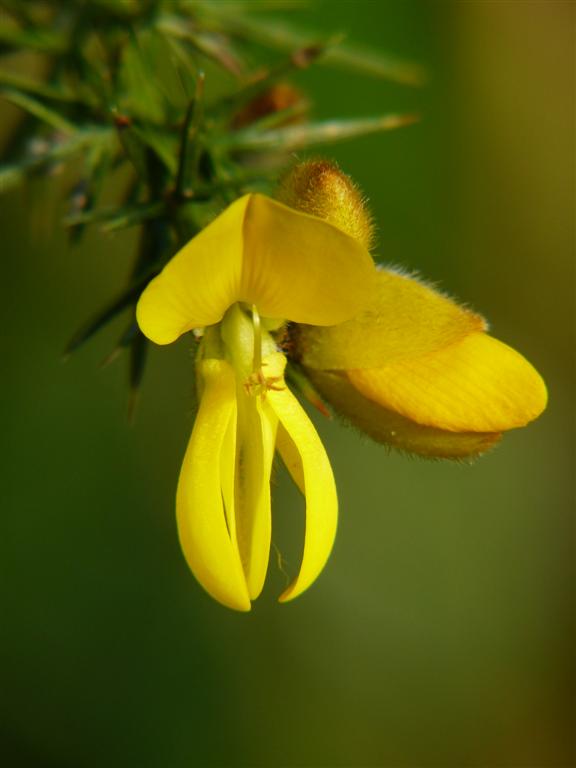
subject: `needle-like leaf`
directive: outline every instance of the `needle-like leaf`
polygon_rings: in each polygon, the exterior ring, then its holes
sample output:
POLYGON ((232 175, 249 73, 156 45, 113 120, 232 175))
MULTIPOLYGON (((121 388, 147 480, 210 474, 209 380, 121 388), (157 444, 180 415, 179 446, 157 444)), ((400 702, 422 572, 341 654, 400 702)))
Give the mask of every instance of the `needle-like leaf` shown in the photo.
POLYGON ((67 134, 72 134, 76 132, 76 127, 57 111, 47 106, 37 99, 28 94, 22 92, 10 87, 0 86, 0 96, 12 103, 20 107, 52 127, 67 134))
POLYGON ((371 118, 328 121, 298 125, 291 125, 267 131, 261 131, 253 127, 220 136, 219 145, 233 150, 262 151, 278 150, 289 152, 305 148, 329 144, 378 132, 396 129, 417 122, 418 117, 414 115, 405 115, 392 114, 371 118))

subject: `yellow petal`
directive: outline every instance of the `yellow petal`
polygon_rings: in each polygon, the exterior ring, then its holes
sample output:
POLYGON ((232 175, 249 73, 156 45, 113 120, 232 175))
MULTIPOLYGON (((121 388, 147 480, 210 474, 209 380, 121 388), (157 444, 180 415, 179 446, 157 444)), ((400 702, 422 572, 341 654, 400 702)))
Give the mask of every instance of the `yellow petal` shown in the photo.
POLYGON ((251 196, 244 196, 236 201, 186 245, 170 260, 159 275, 150 282, 140 297, 136 311, 138 324, 145 335, 157 344, 169 344, 185 332, 195 328, 215 324, 221 319, 226 309, 238 299, 244 245, 243 224, 251 196))
POLYGON ((279 423, 277 431, 276 448, 281 457, 284 464, 289 472, 292 479, 298 487, 302 494, 305 495, 305 481, 303 471, 302 463, 299 452, 283 425, 279 423))
POLYGON ((546 406, 547 395, 545 385, 538 373, 519 353, 501 342, 483 333, 473 333, 459 342, 427 355, 399 361, 376 369, 347 371, 350 381, 364 396, 418 423, 451 431, 498 432, 525 425, 539 415, 546 406))
POLYGON ((373 300, 366 310, 347 322, 327 328, 299 326, 295 338, 296 352, 306 367, 325 370, 381 367, 390 362, 425 354, 452 344, 474 331, 485 330, 485 320, 417 280, 393 271, 381 269, 377 271, 373 300))
POLYGON ((325 221, 291 209, 262 195, 252 194, 238 199, 196 237, 180 250, 144 291, 137 305, 137 318, 144 335, 159 344, 168 344, 188 330, 217 323, 232 304, 241 301, 256 305, 261 315, 320 325, 339 323, 352 317, 371 300, 375 270, 370 254, 356 240, 325 221))
POLYGON ((483 432, 453 432, 419 424, 367 398, 354 388, 344 372, 325 372, 308 369, 308 375, 317 390, 341 417, 376 441, 390 446, 405 452, 430 458, 459 459, 472 458, 484 453, 496 444, 501 439, 501 433, 483 432))
POLYGON ((368 304, 373 295, 376 270, 369 252, 357 241, 334 226, 318 218, 294 210, 261 195, 252 195, 245 220, 245 245, 241 295, 241 300, 256 304, 261 315, 274 318, 284 318, 297 322, 323 326, 343 322, 356 314, 368 304))
MULTIPOLYGON (((236 517, 235 485, 237 472, 236 468, 237 428, 237 408, 234 408, 225 433, 220 454, 220 479, 222 496, 229 535, 234 547, 238 548, 236 517)), ((201 380, 202 376, 197 374, 197 381, 201 380)))
POLYGON ((261 593, 265 579, 268 565, 271 537, 271 514, 270 479, 274 448, 277 420, 274 414, 257 398, 238 391, 238 401, 239 407, 236 500, 236 525, 239 549, 250 597, 253 601, 261 593))
MULTIPOLYGON (((306 501, 306 528, 303 555, 299 573, 295 579, 279 598, 282 603, 298 596, 312 584, 323 568, 331 552, 337 528, 337 497, 333 473, 325 450, 313 425, 297 400, 287 387, 279 391, 270 390, 267 399, 300 457, 306 501)), ((277 354, 267 358, 271 371, 278 369, 282 370, 285 362, 283 355, 277 354)))
MULTIPOLYGON (((211 596, 228 607, 247 612, 251 606, 238 549, 230 536, 226 522, 222 490, 230 487, 230 476, 234 471, 234 462, 229 458, 225 467, 220 460, 226 437, 230 440, 229 424, 234 418, 236 407, 236 385, 233 370, 226 361, 207 359, 200 364, 200 372, 204 381, 204 390, 199 409, 180 473, 176 504, 179 537, 187 562, 198 581, 211 596)), ((233 457, 233 452, 227 451, 226 456, 233 457)))

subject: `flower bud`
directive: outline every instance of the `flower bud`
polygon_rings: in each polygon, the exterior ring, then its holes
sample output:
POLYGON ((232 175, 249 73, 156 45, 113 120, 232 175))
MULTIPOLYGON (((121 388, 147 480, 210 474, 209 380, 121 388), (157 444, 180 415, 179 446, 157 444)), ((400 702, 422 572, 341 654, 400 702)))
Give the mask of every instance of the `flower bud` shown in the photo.
POLYGON ((328 402, 337 414, 346 422, 376 441, 409 454, 430 458, 457 459, 472 459, 484 453, 495 445, 501 438, 501 432, 480 432, 468 431, 454 432, 420 424, 366 397, 354 387, 345 372, 335 371, 316 371, 308 368, 307 373, 317 393, 328 402))
POLYGON ((377 273, 375 293, 371 304, 349 321, 324 327, 301 324, 291 326, 291 355, 300 365, 318 394, 344 419, 376 440, 415 454, 441 458, 464 458, 478 456, 498 441, 502 432, 525 426, 546 408, 547 395, 544 381, 530 363, 517 352, 488 334, 484 319, 419 281, 394 271, 380 269, 377 273))
POLYGON ((245 128, 262 119, 278 113, 286 113, 285 117, 276 123, 276 127, 298 123, 302 122, 306 117, 309 105, 304 95, 298 88, 287 82, 279 82, 271 86, 256 96, 246 104, 233 116, 232 123, 234 130, 245 128))
POLYGON ((374 229, 371 215, 366 206, 366 202, 360 191, 351 178, 342 172, 335 163, 325 160, 309 160, 296 164, 281 181, 276 196, 283 203, 297 210, 322 218, 355 238, 370 251, 374 238, 374 229))

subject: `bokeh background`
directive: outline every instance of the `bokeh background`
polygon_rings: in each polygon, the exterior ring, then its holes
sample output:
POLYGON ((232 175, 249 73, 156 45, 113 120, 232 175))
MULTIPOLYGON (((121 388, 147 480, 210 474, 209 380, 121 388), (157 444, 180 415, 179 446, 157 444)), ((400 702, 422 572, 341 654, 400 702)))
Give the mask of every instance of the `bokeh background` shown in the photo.
MULTIPOLYGON (((334 466, 341 502, 341 522, 334 554, 318 583, 295 603, 279 607, 274 599, 285 583, 273 556, 267 588, 250 615, 238 615, 209 600, 190 575, 177 545, 173 502, 179 466, 192 423, 192 363, 188 342, 153 351, 135 426, 126 425, 126 361, 101 371, 98 366, 117 336, 118 327, 105 332, 64 366, 60 354, 72 331, 110 296, 130 268, 133 232, 110 237, 93 230, 80 249, 70 247, 57 221, 63 212, 50 195, 44 222, 31 214, 30 191, 2 197, 0 500, 0 748, 8 766, 47 768, 339 767, 426 768, 567 768, 574 765, 574 424, 574 2, 333 1, 313 5, 299 15, 302 24, 349 33, 351 38, 423 63, 431 75, 425 89, 411 89, 317 67, 299 78, 315 99, 317 116, 372 114, 396 110, 418 111, 423 119, 417 126, 335 147, 328 153, 356 178, 370 199, 379 227, 379 257, 419 271, 488 316, 495 335, 519 349, 542 371, 550 387, 550 407, 536 424, 507 436, 501 446, 472 466, 419 461, 389 453, 348 429, 316 419, 334 466)), ((302 535, 302 503, 280 470, 274 488, 275 537, 302 535)))

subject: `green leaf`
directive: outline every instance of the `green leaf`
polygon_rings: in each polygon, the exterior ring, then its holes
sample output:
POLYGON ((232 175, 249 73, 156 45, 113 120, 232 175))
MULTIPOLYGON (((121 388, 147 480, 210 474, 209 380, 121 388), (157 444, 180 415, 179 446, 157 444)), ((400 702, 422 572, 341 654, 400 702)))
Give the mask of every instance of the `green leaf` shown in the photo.
POLYGON ((113 350, 101 361, 100 366, 101 368, 105 368, 114 362, 123 352, 127 347, 131 345, 140 331, 136 319, 133 318, 120 336, 113 350))
POLYGON ((149 125, 138 125, 130 122, 125 125, 118 124, 118 136, 127 155, 142 180, 148 181, 149 173, 148 153, 151 151, 160 161, 165 168, 169 171, 171 175, 175 175, 178 161, 177 154, 178 136, 149 125))
MULTIPOLYGON (((242 14, 226 5, 211 4, 209 8, 205 7, 206 15, 217 20, 221 28, 230 34, 267 47, 287 51, 319 44, 319 35, 280 21, 271 21, 242 14)), ((355 71, 407 85, 421 85, 425 79, 425 72, 419 65, 363 47, 339 43, 329 49, 322 59, 323 64, 355 71)))
POLYGON ((0 95, 8 101, 20 107, 47 124, 58 130, 68 134, 72 134, 76 132, 77 128, 58 112, 46 106, 41 102, 33 97, 20 91, 4 86, 0 86, 0 95))
MULTIPOLYGON (((105 180, 111 169, 113 160, 113 156, 109 146, 98 143, 89 147, 85 154, 85 170, 81 179, 77 184, 70 198, 71 208, 70 215, 74 214, 87 213, 93 210, 100 196, 105 180)), ((85 223, 79 223, 70 227, 70 240, 77 244, 86 229, 85 223)))
POLYGON ((77 226, 83 224, 103 224, 102 231, 109 232, 139 224, 145 221, 160 216, 164 212, 165 204, 161 201, 152 203, 136 204, 130 206, 102 208, 70 214, 63 219, 66 226, 77 226))
POLYGON ((161 130, 149 125, 134 125, 133 130, 138 137, 162 162, 172 175, 176 174, 178 160, 177 156, 178 148, 178 136, 174 133, 161 130))
POLYGON ((411 62, 407 62, 399 58, 376 51, 356 44, 342 43, 328 50, 321 63, 336 68, 373 76, 410 86, 421 86, 427 81, 427 75, 425 70, 421 65, 411 62))
POLYGON ((111 232, 137 225, 145 221, 149 221, 164 214, 166 206, 163 200, 151 203, 136 206, 131 209, 117 209, 116 215, 108 219, 102 228, 103 232, 111 232))
POLYGON ((232 47, 230 41, 225 37, 217 32, 201 30, 191 24, 188 20, 172 15, 165 14, 161 17, 158 23, 159 29, 169 37, 178 40, 183 40, 191 44, 195 50, 207 58, 212 60, 224 69, 236 76, 240 76, 245 68, 244 62, 232 47))
POLYGON ((185 102, 188 103, 194 96, 196 86, 197 70, 193 61, 185 45, 179 40, 168 35, 164 38, 169 47, 170 55, 176 69, 181 86, 185 102))
POLYGON ((137 34, 133 33, 123 49, 120 72, 120 82, 122 94, 119 101, 121 110, 133 117, 139 118, 143 121, 150 121, 157 124, 164 124, 166 115, 166 101, 158 73, 154 66, 150 50, 153 46, 154 40, 151 32, 144 30, 137 34))
POLYGON ((132 164, 139 178, 146 181, 148 176, 147 153, 147 146, 140 133, 131 122, 124 124, 117 122, 118 137, 126 155, 132 164))
POLYGON ((45 83, 37 82, 19 74, 0 69, 0 86, 6 86, 17 90, 18 91, 34 94, 42 98, 49 100, 73 103, 94 103, 85 96, 64 88, 56 87, 45 83))
POLYGON ((297 122, 297 118, 300 118, 308 113, 310 106, 308 102, 304 100, 297 103, 293 106, 270 113, 261 118, 250 123, 250 130, 257 130, 261 132, 269 131, 276 128, 287 124, 291 122, 297 122))
POLYGON ((271 151, 289 152, 315 146, 329 144, 374 133, 395 129, 414 123, 418 118, 413 115, 403 115, 391 114, 379 117, 343 120, 336 120, 298 125, 292 125, 268 131, 260 131, 251 126, 247 129, 221 136, 218 141, 220 146, 230 150, 271 151))
POLYGON ((175 191, 176 199, 181 199, 189 188, 190 183, 196 180, 201 144, 197 139, 204 114, 204 85, 205 81, 203 73, 197 76, 194 98, 190 101, 187 109, 181 133, 178 155, 178 167, 176 176, 175 191))
POLYGON ((90 127, 78 130, 73 134, 66 138, 48 143, 45 151, 38 153, 29 153, 18 161, 0 166, 0 192, 4 193, 23 182, 27 175, 53 163, 66 160, 76 153, 101 143, 111 147, 115 135, 111 129, 90 127))

